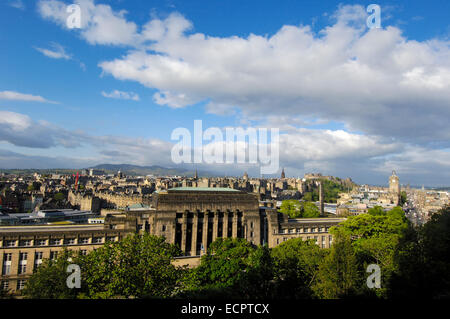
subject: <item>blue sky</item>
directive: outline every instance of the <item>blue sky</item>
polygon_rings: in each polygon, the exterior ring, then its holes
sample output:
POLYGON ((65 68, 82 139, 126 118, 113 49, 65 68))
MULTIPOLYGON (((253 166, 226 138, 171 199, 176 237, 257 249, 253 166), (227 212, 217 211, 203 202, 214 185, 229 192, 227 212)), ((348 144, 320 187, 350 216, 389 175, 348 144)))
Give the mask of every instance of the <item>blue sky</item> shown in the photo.
MULTIPOLYGON (((60 8, 73 2, 51 0, 29 1, 5 0, 0 6, 0 109, 3 129, 0 133, 0 167, 83 167, 106 162, 170 166, 171 132, 178 127, 192 128, 195 119, 202 119, 204 127, 251 126, 279 127, 283 133, 280 161, 289 176, 299 176, 311 171, 351 178, 362 183, 384 183, 393 168, 406 184, 448 185, 449 176, 449 81, 450 77, 449 22, 450 3, 446 1, 361 1, 357 2, 331 1, 106 1, 80 0, 86 25, 80 30, 69 30, 64 26, 65 14, 60 8), (382 29, 373 31, 365 28, 366 8, 369 3, 380 4, 382 29)), ((244 169, 257 177, 258 167, 204 165, 204 169, 222 174, 242 174, 244 169)))

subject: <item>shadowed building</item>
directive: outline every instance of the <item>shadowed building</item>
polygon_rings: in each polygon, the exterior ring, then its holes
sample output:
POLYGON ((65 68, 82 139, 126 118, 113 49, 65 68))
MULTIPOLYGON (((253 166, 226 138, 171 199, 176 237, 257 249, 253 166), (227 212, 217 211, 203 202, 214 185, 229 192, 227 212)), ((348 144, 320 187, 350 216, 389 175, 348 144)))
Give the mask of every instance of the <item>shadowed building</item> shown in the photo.
POLYGON ((153 204, 154 210, 149 211, 148 220, 150 227, 149 232, 154 235, 166 237, 167 241, 178 245, 185 254, 193 256, 202 254, 217 237, 243 238, 256 245, 261 244, 261 233, 259 207, 258 198, 253 194, 249 194, 245 192, 226 188, 174 188, 166 191, 158 192, 154 198, 153 204))

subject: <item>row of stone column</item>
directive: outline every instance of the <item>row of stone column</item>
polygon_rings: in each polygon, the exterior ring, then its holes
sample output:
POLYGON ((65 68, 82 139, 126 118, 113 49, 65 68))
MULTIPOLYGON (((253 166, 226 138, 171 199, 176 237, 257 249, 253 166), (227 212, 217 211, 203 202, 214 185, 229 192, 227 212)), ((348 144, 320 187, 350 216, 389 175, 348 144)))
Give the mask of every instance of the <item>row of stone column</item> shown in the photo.
MULTIPOLYGON (((200 255, 205 254, 208 246, 209 216, 207 215, 213 214, 212 233, 212 241, 214 241, 218 238, 219 222, 219 211, 215 212, 205 212, 204 214, 202 226, 202 239, 197 238, 198 236, 198 228, 201 224, 199 223, 200 219, 198 216, 199 212, 194 212, 193 219, 191 237, 191 244, 190 255, 192 256, 197 255, 197 244, 200 239, 203 245, 203 251, 200 251, 200 255)), ((187 253, 186 249, 187 235, 188 216, 188 212, 184 212, 181 231, 182 231, 181 246, 181 250, 187 253)), ((224 238, 228 237, 229 217, 229 212, 224 212, 222 220, 222 237, 224 238)), ((237 214, 233 212, 232 223, 232 227, 231 238, 237 238, 238 226, 238 218, 237 214)))

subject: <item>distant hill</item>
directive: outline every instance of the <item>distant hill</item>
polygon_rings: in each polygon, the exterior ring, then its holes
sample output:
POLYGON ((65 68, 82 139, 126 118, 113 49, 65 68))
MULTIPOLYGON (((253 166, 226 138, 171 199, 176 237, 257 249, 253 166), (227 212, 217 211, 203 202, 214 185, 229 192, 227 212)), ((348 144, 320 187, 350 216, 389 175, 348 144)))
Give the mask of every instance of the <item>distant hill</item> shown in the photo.
MULTIPOLYGON (((174 168, 168 168, 156 165, 148 166, 143 166, 128 164, 101 164, 94 166, 85 169, 90 169, 90 168, 102 170, 107 174, 116 174, 119 170, 126 175, 137 176, 144 176, 148 175, 163 176, 173 175, 184 176, 194 176, 195 172, 194 169, 174 168)), ((53 169, 0 169, 0 173, 3 172, 10 174, 22 174, 29 175, 36 172, 42 174, 76 174, 77 171, 80 172, 84 169, 60 169, 57 168, 53 169)), ((202 177, 207 177, 216 176, 216 174, 203 171, 198 171, 198 175, 202 177)))
MULTIPOLYGON (((155 165, 149 166, 143 166, 128 164, 100 164, 89 168, 104 170, 108 174, 116 173, 120 170, 122 172, 127 175, 142 176, 149 175, 162 176, 171 175, 190 176, 194 176, 194 171, 186 169, 178 168, 167 168, 160 166, 155 165)), ((198 174, 202 176, 209 175, 209 174, 199 172, 198 174)))

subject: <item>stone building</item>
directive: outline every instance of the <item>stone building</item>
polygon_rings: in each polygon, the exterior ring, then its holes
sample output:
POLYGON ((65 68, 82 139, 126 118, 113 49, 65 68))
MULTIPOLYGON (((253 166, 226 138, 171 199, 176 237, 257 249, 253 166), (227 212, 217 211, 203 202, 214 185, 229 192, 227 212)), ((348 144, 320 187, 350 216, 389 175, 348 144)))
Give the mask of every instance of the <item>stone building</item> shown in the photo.
POLYGON ((152 207, 147 210, 128 211, 125 217, 112 216, 104 222, 116 228, 120 224, 125 224, 124 228, 131 229, 135 223, 138 230, 147 231, 153 235, 164 236, 168 242, 178 245, 186 256, 196 256, 205 253, 210 244, 218 237, 244 238, 257 246, 262 243, 261 222, 258 199, 255 195, 240 191, 227 188, 199 188, 181 187, 157 192, 154 196, 152 207))
POLYGON ((272 248, 287 238, 300 237, 307 239, 317 239, 322 247, 329 247, 331 241, 327 238, 325 245, 321 245, 324 239, 315 236, 328 236, 328 228, 346 219, 338 218, 290 219, 286 215, 279 213, 272 203, 260 206, 257 195, 227 188, 197 188, 181 187, 157 192, 154 196, 152 207, 135 210, 131 209, 122 215, 108 216, 105 221, 105 225, 114 229, 118 227, 130 231, 134 228, 158 236, 164 236, 168 242, 178 245, 183 252, 185 256, 198 256, 204 254, 211 243, 218 237, 227 238, 243 238, 255 245, 267 244, 272 248))
POLYGON ((91 194, 86 194, 78 191, 74 192, 71 189, 68 194, 68 201, 69 201, 71 205, 75 206, 80 210, 88 210, 96 213, 100 212, 101 206, 101 199, 91 194))
POLYGON ((124 236, 125 232, 122 230, 115 230, 107 229, 102 225, 60 225, 58 226, 14 226, 0 227, 0 259, 1 271, 0 278, 1 288, 13 292, 23 289, 26 281, 37 267, 42 263, 43 259, 53 259, 57 258, 58 253, 62 251, 64 247, 82 254, 86 254, 94 249, 101 247, 107 241, 111 242, 121 240, 124 236))
POLYGON ((198 265, 200 255, 204 254, 212 242, 218 238, 243 238, 255 245, 266 244, 270 247, 274 247, 284 241, 297 237, 315 240, 320 247, 327 248, 331 245, 332 239, 329 234, 329 228, 346 219, 333 218, 291 219, 279 212, 271 201, 260 206, 257 194, 226 188, 198 188, 180 187, 156 192, 152 197, 152 202, 130 205, 119 213, 107 214, 104 225, 44 226, 17 226, 0 227, 0 262, 2 269, 0 280, 3 287, 15 291, 23 288, 26 280, 32 273, 33 269, 41 263, 43 258, 55 258, 57 252, 66 247, 84 254, 91 250, 102 246, 105 242, 120 240, 128 234, 145 232, 159 236, 164 236, 167 242, 180 246, 184 256, 177 259, 176 264, 198 265))

